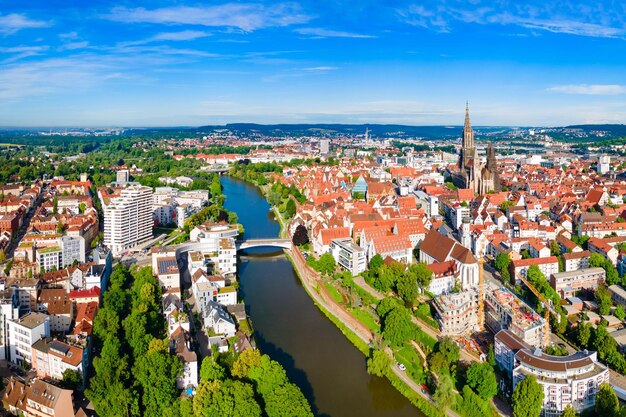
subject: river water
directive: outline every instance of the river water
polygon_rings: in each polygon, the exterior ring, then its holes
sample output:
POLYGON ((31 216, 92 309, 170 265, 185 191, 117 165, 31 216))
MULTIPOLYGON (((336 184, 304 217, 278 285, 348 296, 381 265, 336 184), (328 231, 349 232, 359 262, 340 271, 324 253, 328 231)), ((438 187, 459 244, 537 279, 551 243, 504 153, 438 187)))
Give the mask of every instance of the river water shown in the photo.
MULTIPOLYGON (((291 381, 299 386, 309 401, 316 416, 349 417, 424 416, 409 401, 393 388, 386 379, 369 376, 366 371, 366 359, 326 317, 319 311, 302 286, 291 264, 281 252, 271 249, 258 248, 246 251, 240 255, 239 274, 240 290, 253 325, 258 346, 262 352, 281 363, 291 381)), ((242 181, 225 176, 221 180, 226 198, 225 207, 237 213, 245 229, 245 238, 277 237, 280 228, 259 189, 242 181)))

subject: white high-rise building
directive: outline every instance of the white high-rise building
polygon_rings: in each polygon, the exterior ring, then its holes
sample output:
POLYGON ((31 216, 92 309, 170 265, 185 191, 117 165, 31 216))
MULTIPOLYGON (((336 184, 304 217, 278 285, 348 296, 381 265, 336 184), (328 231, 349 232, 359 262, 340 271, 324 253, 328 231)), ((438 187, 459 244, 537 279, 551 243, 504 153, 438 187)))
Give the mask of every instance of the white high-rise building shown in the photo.
POLYGON ((152 237, 152 227, 153 223, 152 212, 152 189, 148 187, 137 185, 133 185, 122 190, 120 196, 111 198, 109 204, 104 207, 104 242, 106 246, 110 248, 114 256, 119 256, 126 250, 148 240, 152 237))
POLYGON ((599 159, 597 172, 602 175, 608 173, 610 170, 610 156, 608 155, 601 155, 599 159))
POLYGON ((320 154, 324 155, 329 153, 330 149, 330 141, 327 139, 324 139, 320 140, 320 154))

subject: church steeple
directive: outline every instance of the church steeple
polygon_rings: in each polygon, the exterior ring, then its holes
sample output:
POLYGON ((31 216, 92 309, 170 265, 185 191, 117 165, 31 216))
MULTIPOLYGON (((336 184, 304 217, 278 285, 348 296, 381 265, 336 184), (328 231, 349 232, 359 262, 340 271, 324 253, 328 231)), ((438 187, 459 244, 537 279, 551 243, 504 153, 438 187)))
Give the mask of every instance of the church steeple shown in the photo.
POLYGON ((467 150, 474 148, 474 137, 473 130, 471 126, 469 112, 469 106, 467 101, 466 103, 466 109, 465 120, 463 130, 463 140, 462 147, 467 150))

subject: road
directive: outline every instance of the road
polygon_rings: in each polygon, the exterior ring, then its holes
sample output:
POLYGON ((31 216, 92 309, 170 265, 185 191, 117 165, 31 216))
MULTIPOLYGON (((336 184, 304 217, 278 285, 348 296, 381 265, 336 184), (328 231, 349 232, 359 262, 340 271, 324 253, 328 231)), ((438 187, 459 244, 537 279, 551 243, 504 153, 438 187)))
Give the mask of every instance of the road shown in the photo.
POLYGON ((26 233, 30 224, 30 222, 36 211, 38 207, 42 204, 43 200, 44 191, 48 186, 44 184, 41 191, 38 195, 33 205, 27 214, 22 224, 17 233, 11 241, 7 247, 6 251, 5 251, 7 259, 13 257, 13 254, 18 245, 26 233))

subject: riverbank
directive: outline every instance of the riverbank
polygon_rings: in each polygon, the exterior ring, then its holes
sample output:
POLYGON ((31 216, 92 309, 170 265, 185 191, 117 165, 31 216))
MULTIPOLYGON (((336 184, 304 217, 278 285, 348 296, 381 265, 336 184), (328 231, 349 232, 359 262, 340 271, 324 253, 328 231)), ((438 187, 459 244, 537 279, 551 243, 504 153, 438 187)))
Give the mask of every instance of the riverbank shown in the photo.
MULTIPOLYGON (((292 264, 303 286, 316 305, 330 321, 334 323, 355 347, 361 351, 366 358, 370 355, 371 346, 376 336, 364 325, 343 308, 335 302, 322 284, 319 274, 309 268, 297 247, 293 251, 285 250, 285 254, 292 264)), ((392 365, 385 375, 392 385, 414 405, 428 417, 436 417, 442 415, 430 395, 424 392, 422 387, 409 378, 409 376, 396 365, 392 365)), ((446 409, 446 415, 450 417, 461 417, 451 409, 446 409)), ((391 359, 395 362, 395 358, 390 354, 391 359)))

